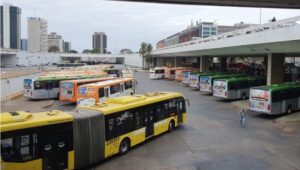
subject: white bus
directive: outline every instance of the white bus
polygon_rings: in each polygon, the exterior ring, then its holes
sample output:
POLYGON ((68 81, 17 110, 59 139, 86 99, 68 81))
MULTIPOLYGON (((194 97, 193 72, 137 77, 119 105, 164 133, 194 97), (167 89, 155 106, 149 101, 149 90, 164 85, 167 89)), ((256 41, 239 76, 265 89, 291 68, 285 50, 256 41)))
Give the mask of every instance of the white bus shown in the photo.
POLYGON ((164 79, 165 71, 165 67, 154 67, 156 68, 152 68, 150 69, 150 73, 149 75, 150 79, 164 79))
POLYGON ((253 111, 272 115, 286 113, 290 113, 296 110, 300 109, 300 82, 294 82, 290 83, 286 83, 276 84, 269 86, 265 86, 253 87, 250 89, 249 106, 249 110, 253 111))
POLYGON ((236 77, 232 78, 218 79, 214 80, 213 85, 213 96, 225 99, 231 99, 229 100, 239 99, 243 99, 243 100, 249 97, 250 88, 256 86, 261 86, 266 84, 266 78, 262 76, 259 76, 255 77, 236 77))

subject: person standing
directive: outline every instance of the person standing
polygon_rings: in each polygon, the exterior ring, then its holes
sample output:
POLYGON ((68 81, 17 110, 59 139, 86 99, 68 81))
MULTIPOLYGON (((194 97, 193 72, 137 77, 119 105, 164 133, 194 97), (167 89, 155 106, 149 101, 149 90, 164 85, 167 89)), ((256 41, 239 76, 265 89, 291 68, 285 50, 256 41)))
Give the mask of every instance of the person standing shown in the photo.
POLYGON ((244 109, 241 109, 239 113, 240 119, 240 124, 243 128, 245 125, 245 120, 246 114, 244 109))

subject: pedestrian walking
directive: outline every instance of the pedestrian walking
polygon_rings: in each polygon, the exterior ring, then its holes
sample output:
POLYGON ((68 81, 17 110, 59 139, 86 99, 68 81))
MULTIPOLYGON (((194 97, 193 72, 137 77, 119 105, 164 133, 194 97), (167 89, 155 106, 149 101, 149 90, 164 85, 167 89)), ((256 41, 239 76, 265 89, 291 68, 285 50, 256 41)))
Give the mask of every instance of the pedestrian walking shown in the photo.
POLYGON ((245 126, 245 122, 246 114, 244 109, 241 109, 239 113, 240 119, 240 124, 243 128, 245 126))

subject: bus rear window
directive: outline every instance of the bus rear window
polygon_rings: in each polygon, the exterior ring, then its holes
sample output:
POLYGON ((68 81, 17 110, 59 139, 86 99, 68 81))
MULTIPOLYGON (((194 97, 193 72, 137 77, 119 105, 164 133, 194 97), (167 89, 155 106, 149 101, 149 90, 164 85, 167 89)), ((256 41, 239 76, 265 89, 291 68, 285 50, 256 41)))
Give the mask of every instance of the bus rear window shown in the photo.
POLYGON ((35 83, 34 81, 34 89, 38 90, 39 89, 45 89, 46 85, 45 82, 40 81, 36 81, 35 83))
POLYGON ((31 87, 32 80, 30 79, 24 79, 24 88, 26 89, 30 89, 31 87))

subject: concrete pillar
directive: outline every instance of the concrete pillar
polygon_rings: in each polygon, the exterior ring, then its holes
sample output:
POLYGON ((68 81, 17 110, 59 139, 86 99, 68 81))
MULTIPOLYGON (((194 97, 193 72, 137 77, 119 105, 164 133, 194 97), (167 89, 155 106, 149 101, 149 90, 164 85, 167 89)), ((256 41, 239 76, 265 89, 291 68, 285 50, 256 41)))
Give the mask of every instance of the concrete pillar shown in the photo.
POLYGON ((200 59, 200 71, 203 72, 209 71, 209 70, 211 63, 208 56, 201 56, 200 59))
POLYGON ((270 54, 272 53, 268 54, 267 74, 267 84, 270 85, 274 84, 275 83, 279 83, 284 82, 284 64, 285 58, 284 54, 270 54))
POLYGON ((177 67, 177 57, 175 55, 174 60, 174 67, 177 67))
POLYGON ((220 70, 222 71, 226 71, 227 69, 227 58, 225 57, 221 57, 220 60, 220 70))

